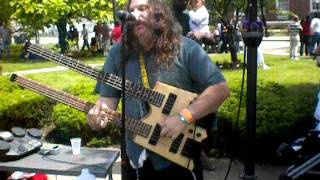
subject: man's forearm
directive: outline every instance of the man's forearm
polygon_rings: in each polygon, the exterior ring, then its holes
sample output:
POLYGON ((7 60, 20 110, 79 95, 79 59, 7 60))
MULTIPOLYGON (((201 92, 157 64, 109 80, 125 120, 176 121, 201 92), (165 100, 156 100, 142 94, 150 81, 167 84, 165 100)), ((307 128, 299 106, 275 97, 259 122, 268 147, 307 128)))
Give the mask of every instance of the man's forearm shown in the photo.
POLYGON ((199 97, 186 109, 189 110, 192 115, 193 122, 194 121, 195 121, 202 118, 207 115, 213 112, 216 112, 221 104, 229 97, 229 88, 228 88, 226 83, 224 82, 209 87, 203 91, 204 92, 199 95, 199 97))

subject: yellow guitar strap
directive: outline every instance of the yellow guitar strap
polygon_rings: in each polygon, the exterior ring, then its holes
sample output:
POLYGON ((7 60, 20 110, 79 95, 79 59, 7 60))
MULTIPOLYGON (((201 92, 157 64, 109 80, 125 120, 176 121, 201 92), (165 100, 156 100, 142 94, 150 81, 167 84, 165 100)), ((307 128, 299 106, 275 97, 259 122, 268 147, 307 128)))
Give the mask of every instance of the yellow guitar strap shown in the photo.
POLYGON ((149 88, 150 88, 150 86, 148 80, 147 73, 144 61, 144 55, 141 51, 139 54, 140 66, 141 72, 141 76, 144 87, 149 88))

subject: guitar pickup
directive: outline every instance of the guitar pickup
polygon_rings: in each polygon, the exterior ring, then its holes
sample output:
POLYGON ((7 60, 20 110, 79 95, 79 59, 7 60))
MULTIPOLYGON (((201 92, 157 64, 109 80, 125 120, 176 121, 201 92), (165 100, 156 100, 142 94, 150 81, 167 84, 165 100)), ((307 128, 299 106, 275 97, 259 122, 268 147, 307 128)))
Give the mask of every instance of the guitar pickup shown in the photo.
POLYGON ((156 145, 160 137, 161 128, 162 127, 158 124, 157 123, 153 131, 150 139, 149 140, 149 144, 156 145))
POLYGON ((176 100, 177 99, 177 95, 170 93, 168 97, 166 102, 162 111, 163 114, 168 115, 169 115, 176 100))
POLYGON ((176 138, 174 139, 170 147, 169 151, 173 153, 177 153, 178 150, 181 144, 181 142, 184 136, 185 135, 181 134, 176 138))
POLYGON ((198 142, 192 139, 188 138, 186 141, 186 142, 181 152, 182 155, 187 157, 191 158, 198 157, 196 156, 200 155, 201 148, 201 144, 198 142))

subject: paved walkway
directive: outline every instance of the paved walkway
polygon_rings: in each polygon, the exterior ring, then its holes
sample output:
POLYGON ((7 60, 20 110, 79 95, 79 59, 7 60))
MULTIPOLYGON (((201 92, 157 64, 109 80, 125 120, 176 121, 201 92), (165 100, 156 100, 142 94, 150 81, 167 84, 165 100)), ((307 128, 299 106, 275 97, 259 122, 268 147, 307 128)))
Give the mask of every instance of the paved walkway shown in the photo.
MULTIPOLYGON (((285 171, 287 167, 261 164, 256 164, 255 169, 255 175, 257 176, 258 180, 276 180, 280 177, 278 176, 285 171)), ((204 171, 204 180, 224 180, 227 171, 229 160, 230 159, 216 159, 216 169, 213 171, 204 171)), ((236 161, 234 161, 232 166, 230 172, 228 176, 228 180, 237 180, 244 171, 244 166, 242 162, 236 161)), ((120 159, 118 159, 114 165, 113 168, 113 180, 121 180, 121 176, 120 159)), ((49 175, 49 179, 52 180, 75 180, 75 177, 71 176, 49 175)), ((102 178, 97 178, 97 180, 105 180, 102 178)))
MULTIPOLYGON (((256 164, 255 169, 255 174, 258 178, 258 180, 276 180, 280 177, 278 176, 285 171, 287 167, 281 166, 270 165, 262 164, 256 164)), ((224 178, 226 174, 229 163, 229 159, 224 158, 222 159, 216 159, 216 169, 213 171, 205 171, 204 169, 204 180, 224 180, 224 178)), ((240 179, 239 177, 244 171, 244 165, 243 163, 238 161, 234 161, 231 168, 230 172, 228 176, 228 180, 235 180, 240 179)), ((116 162, 113 167, 113 180, 121 180, 121 166, 120 161, 121 163, 120 157, 116 162)), ((49 180, 75 180, 75 177, 71 176, 49 175, 49 180)), ((102 178, 97 178, 97 180, 105 180, 102 178)))

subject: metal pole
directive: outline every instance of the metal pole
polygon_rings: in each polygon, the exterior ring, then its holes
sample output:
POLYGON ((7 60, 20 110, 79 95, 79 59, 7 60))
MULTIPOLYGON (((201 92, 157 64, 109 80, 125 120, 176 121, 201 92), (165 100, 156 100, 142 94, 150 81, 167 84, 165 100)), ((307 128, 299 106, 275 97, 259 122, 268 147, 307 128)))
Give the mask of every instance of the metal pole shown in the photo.
POLYGON ((116 20, 116 13, 115 0, 112 0, 112 5, 113 9, 112 7, 113 11, 113 24, 115 24, 116 20))
MULTIPOLYGON (((252 180, 256 179, 255 172, 255 150, 254 145, 255 147, 256 125, 256 99, 257 77, 257 48, 260 43, 257 44, 253 43, 253 45, 248 43, 248 47, 247 76, 247 99, 246 118, 247 140, 246 149, 244 169, 244 175, 240 178, 247 180, 252 180)), ((254 23, 257 21, 257 0, 249 0, 249 4, 248 13, 249 23, 254 23)), ((253 37, 251 41, 259 41, 257 37, 253 37)))
MULTIPOLYGON (((124 180, 128 180, 130 175, 132 172, 128 170, 132 169, 128 166, 130 166, 129 159, 126 153, 126 149, 125 132, 125 114, 126 108, 125 104, 126 100, 125 84, 126 74, 126 70, 125 66, 128 56, 127 58, 127 53, 124 45, 125 41, 124 40, 124 36, 122 35, 121 55, 121 59, 122 63, 121 62, 122 78, 122 96, 121 94, 122 100, 122 112, 121 127, 122 125, 121 134, 121 179, 124 180)), ((122 25, 122 34, 126 35, 127 34, 127 30, 125 24, 125 20, 122 25)), ((128 0, 128 4, 130 5, 131 1, 132 0, 128 0)), ((114 18, 115 16, 115 10, 114 12, 114 18)), ((113 0, 114 3, 115 0, 113 0)))

